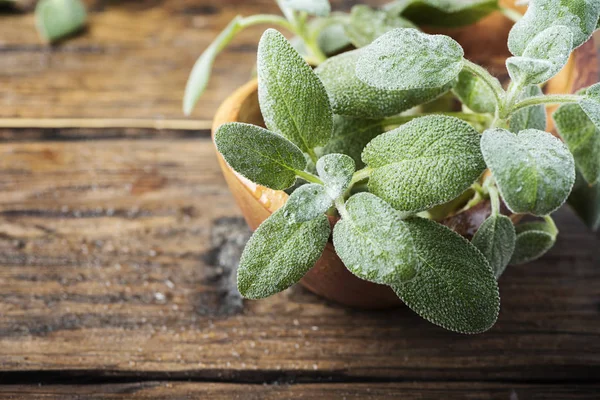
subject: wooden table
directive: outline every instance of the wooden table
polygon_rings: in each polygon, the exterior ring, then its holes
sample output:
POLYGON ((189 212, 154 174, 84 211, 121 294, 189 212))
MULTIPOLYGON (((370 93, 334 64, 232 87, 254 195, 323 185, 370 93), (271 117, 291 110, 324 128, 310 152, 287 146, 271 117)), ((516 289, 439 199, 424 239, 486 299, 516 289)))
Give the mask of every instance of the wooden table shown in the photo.
POLYGON ((233 272, 241 249, 249 233, 219 171, 207 129, 218 102, 248 78, 261 28, 250 30, 219 58, 209 91, 191 119, 182 119, 181 100, 187 75, 198 54, 235 13, 276 12, 270 0, 94 1, 88 32, 53 48, 39 43, 31 13, 0 15, 0 398, 33 398, 56 399, 133 397, 138 398, 282 399, 286 398, 371 399, 399 397, 405 399, 591 399, 600 397, 600 236, 589 233, 567 208, 557 214, 562 234, 556 247, 544 259, 526 266, 511 267, 501 279, 502 311, 496 327, 478 336, 460 336, 430 325, 407 309, 366 313, 329 304, 297 286, 265 301, 240 301, 233 282, 233 272))

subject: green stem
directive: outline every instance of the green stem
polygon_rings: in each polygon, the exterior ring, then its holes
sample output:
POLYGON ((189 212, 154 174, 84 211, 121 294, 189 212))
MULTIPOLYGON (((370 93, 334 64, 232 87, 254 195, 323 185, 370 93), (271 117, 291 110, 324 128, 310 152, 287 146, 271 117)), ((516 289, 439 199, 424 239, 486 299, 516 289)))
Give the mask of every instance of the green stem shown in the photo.
POLYGON ((414 119, 430 115, 443 115, 455 117, 463 120, 468 122, 481 123, 485 124, 491 122, 490 116, 482 114, 476 114, 460 112, 435 112, 431 113, 419 113, 411 115, 404 115, 389 117, 383 120, 383 126, 401 125, 405 123, 409 122, 414 119))
POLYGON ((557 104, 572 103, 577 103, 585 97, 571 94, 558 94, 556 95, 552 95, 538 96, 527 98, 516 103, 511 109, 509 115, 510 115, 521 109, 537 105, 557 104))
POLYGON ((551 229, 554 236, 555 237, 558 235, 559 231, 553 219, 550 215, 546 215, 545 217, 544 215, 544 220, 547 222, 551 229))
POLYGON ((486 70, 482 67, 470 61, 465 59, 463 64, 465 69, 482 79, 492 90, 496 99, 497 105, 498 108, 502 107, 503 101, 505 95, 505 91, 499 81, 494 77, 486 70))
POLYGON ((286 19, 280 16, 267 14, 259 14, 246 17, 242 18, 239 22, 240 28, 244 28, 256 25, 263 24, 271 24, 279 26, 291 32, 296 33, 293 25, 286 19))
POLYGON ((336 198, 334 203, 342 219, 350 219, 350 216, 345 206, 344 197, 345 196, 338 196, 340 197, 336 198))
POLYGON ((491 209, 492 215, 499 215, 500 211, 500 204, 499 193, 495 185, 492 185, 488 186, 488 192, 490 197, 491 205, 491 209))
POLYGON ((309 156, 315 165, 317 164, 318 158, 314 150, 314 149, 309 148, 307 151, 309 156))
POLYGON ((314 183, 322 185, 324 184, 320 178, 308 172, 299 170, 295 170, 296 175, 301 178, 307 181, 308 182, 314 183))
POLYGON ((523 15, 517 11, 513 9, 505 7, 500 7, 500 12, 506 17, 512 21, 516 23, 517 22, 523 17, 523 15))
POLYGON ((370 177, 370 176, 373 171, 373 169, 369 167, 366 167, 354 173, 350 183, 349 186, 348 190, 349 190, 353 187, 352 186, 361 181, 370 177))

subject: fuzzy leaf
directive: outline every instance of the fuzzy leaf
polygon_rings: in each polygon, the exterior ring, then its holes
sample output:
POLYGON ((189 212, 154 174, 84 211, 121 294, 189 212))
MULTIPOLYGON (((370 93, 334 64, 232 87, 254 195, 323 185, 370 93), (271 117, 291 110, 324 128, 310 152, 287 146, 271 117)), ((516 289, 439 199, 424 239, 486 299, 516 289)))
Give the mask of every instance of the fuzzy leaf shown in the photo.
POLYGON ((497 279, 501 276, 511 259, 515 248, 516 234, 512 221, 508 217, 501 215, 492 215, 484 221, 474 236, 472 241, 473 245, 481 251, 488 261, 497 279))
POLYGON ((292 143, 279 135, 257 126, 241 123, 227 123, 220 126, 215 135, 215 142, 218 150, 227 162, 236 172, 254 182, 272 189, 279 190, 285 189, 293 185, 296 179, 296 171, 303 171, 306 165, 306 160, 301 150, 292 143))
POLYGON ((420 263, 417 273, 414 278, 392 286, 397 295, 412 309, 420 315, 435 324, 450 330, 463 333, 479 333, 487 330, 496 322, 499 312, 500 300, 497 282, 487 260, 471 243, 453 231, 442 225, 430 220, 415 217, 405 220, 411 234, 420 263))
POLYGON ((554 25, 535 36, 525 49, 522 56, 510 57, 506 62, 507 68, 512 80, 516 82, 519 86, 526 85, 531 85, 544 83, 556 75, 567 63, 573 44, 573 38, 568 27, 560 25, 554 25))
POLYGON ((597 232, 600 228, 600 182, 592 186, 586 183, 584 179, 578 172, 576 183, 568 200, 569 204, 590 229, 597 232))
POLYGON ((369 182, 369 191, 389 202, 397 210, 409 212, 418 212, 451 200, 461 194, 478 178, 485 168, 480 148, 480 134, 467 123, 457 118, 439 115, 418 118, 398 128, 378 136, 368 144, 363 152, 362 159, 373 170, 369 182))
POLYGON ((549 250, 553 247, 558 233, 555 228, 546 222, 531 222, 516 226, 516 233, 517 233, 515 250, 509 264, 523 264, 532 261, 541 257, 549 250))
POLYGON ((576 165, 578 169, 589 184, 594 184, 600 180, 600 130, 590 120, 587 115, 578 104, 564 104, 552 115, 558 132, 565 142, 573 155, 576 165))
POLYGON ((403 13, 404 16, 419 25, 443 27, 458 27, 470 25, 476 22, 494 11, 498 10, 498 0, 415 0, 407 7, 403 13))
POLYGON ((325 17, 329 15, 331 11, 331 6, 328 0, 280 0, 281 6, 286 9, 298 11, 305 12, 309 14, 318 16, 325 17))
POLYGON ((333 200, 329 195, 324 186, 319 184, 307 184, 299 187, 292 193, 285 205, 284 216, 292 223, 298 223, 312 220, 325 213, 333 204, 333 200))
POLYGON ((183 110, 185 115, 190 115, 198 100, 204 92, 209 81, 213 64, 216 57, 231 41, 242 28, 240 24, 241 16, 236 16, 201 55, 194 64, 186 85, 183 102, 183 110))
POLYGON ((84 4, 79 0, 42 0, 37 3, 35 11, 36 23, 37 29, 40 35, 48 42, 53 42, 78 31, 85 25, 87 18, 87 13, 84 4))
POLYGON ((349 23, 346 25, 345 30, 347 36, 351 41, 354 46, 358 48, 366 46, 379 37, 393 29, 398 28, 417 28, 413 23, 399 16, 390 14, 381 10, 375 10, 365 5, 357 5, 352 8, 349 23))
POLYGON ((524 17, 514 25, 509 35, 508 44, 510 50, 513 55, 522 56, 530 42, 540 33, 552 26, 562 25, 569 28, 573 36, 573 42, 572 49, 577 48, 588 40, 595 29, 600 13, 600 1, 596 0, 532 0, 524 17))
MULTIPOLYGON (((545 108, 543 105, 536 105, 518 111, 511 117, 509 125, 510 129, 513 133, 517 133, 523 130, 530 129, 535 129, 544 131, 546 129, 547 121, 547 116, 545 108)), ((539 87, 535 85, 530 85, 520 95, 519 100, 523 100, 530 97, 540 96, 544 94, 539 87)))
POLYGON ((477 113, 494 113, 496 109, 496 99, 494 93, 491 89, 482 79, 467 71, 463 70, 459 75, 457 84, 453 87, 453 91, 460 101, 471 110, 477 113))
POLYGON ((342 214, 342 219, 335 225, 333 233, 333 242, 337 253, 349 270, 358 277, 373 282, 390 285, 397 284, 414 278, 420 267, 420 262, 417 256, 410 232, 406 224, 400 217, 399 213, 384 201, 370 193, 360 193, 351 197, 346 203, 346 214, 342 214))
POLYGON ((315 219, 301 223, 291 223, 284 215, 284 209, 280 209, 273 214, 259 226, 248 242, 242 254, 237 274, 237 285, 240 292, 245 298, 254 299, 265 298, 288 288, 299 281, 321 256, 330 234, 330 225, 328 219, 325 215, 320 215, 315 219))
POLYGON ((316 69, 316 73, 320 77, 328 92, 333 110, 336 114, 360 118, 369 118, 373 119, 398 114, 416 106, 433 100, 449 90, 454 82, 438 88, 402 90, 387 90, 371 87, 357 78, 355 70, 357 61, 363 51, 362 49, 344 53, 333 57, 324 62, 316 69))
POLYGON ((318 45, 321 50, 326 54, 333 54, 351 45, 350 39, 346 36, 344 25, 340 23, 337 24, 333 24, 328 26, 321 31, 318 37, 318 45))
POLYGON ((335 199, 344 193, 348 187, 355 171, 355 161, 350 157, 343 154, 329 154, 322 157, 317 161, 316 168, 319 176, 324 183, 327 194, 333 199, 335 199))
POLYGON ((460 45, 448 36, 438 35, 429 35, 414 29, 395 29, 376 39, 371 45, 364 48, 362 53, 357 62, 356 73, 359 79, 371 86, 383 89, 396 90, 403 90, 423 88, 434 88, 443 86, 454 80, 462 70, 464 52, 460 45))
POLYGON ((597 128, 600 129, 600 83, 591 86, 585 91, 586 98, 582 99, 579 104, 588 117, 597 128))
POLYGON ((503 129, 491 129, 484 132, 481 142, 481 146, 484 158, 496 181, 503 198, 510 210, 516 213, 529 213, 541 216, 550 214, 561 206, 568 197, 575 179, 575 170, 573 157, 565 145, 558 139, 546 132, 533 129, 524 130, 516 134, 503 129))
POLYGON ((303 151, 309 153, 316 147, 325 145, 331 137, 333 129, 333 118, 331 108, 327 94, 323 85, 311 68, 285 38, 277 30, 269 29, 263 34, 259 44, 257 69, 258 73, 258 91, 260 107, 266 126, 271 130, 289 139, 303 151))

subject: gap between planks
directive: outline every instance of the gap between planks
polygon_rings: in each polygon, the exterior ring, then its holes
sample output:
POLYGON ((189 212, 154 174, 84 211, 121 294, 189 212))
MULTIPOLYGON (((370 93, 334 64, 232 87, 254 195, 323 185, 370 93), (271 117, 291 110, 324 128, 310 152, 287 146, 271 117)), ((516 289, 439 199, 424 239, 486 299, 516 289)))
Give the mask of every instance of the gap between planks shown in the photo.
POLYGON ((167 130, 210 130, 212 126, 212 121, 206 120, 196 120, 154 119, 130 119, 76 118, 37 118, 33 119, 27 118, 0 118, 0 128, 38 128, 42 129, 51 128, 56 128, 60 129, 65 128, 91 128, 95 129, 112 128, 131 128, 144 129, 167 130))

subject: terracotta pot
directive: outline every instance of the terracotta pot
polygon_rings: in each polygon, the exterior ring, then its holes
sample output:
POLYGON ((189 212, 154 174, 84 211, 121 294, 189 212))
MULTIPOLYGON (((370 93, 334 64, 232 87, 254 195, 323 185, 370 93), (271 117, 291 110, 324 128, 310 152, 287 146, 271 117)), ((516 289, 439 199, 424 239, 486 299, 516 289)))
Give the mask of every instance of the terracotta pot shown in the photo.
MULTIPOLYGON (((322 256, 315 265, 300 282, 305 287, 315 293, 335 302, 352 307, 369 309, 386 308, 403 304, 390 288, 362 280, 353 275, 347 270, 329 241, 322 256)), ((446 30, 442 32, 453 37, 463 45, 467 58, 485 66, 501 78, 505 75, 504 61, 509 55, 506 45, 506 39, 512 23, 497 12, 467 29, 446 30)), ((282 191, 275 191, 255 184, 235 173, 219 155, 219 162, 229 187, 249 226, 254 230, 269 216, 284 204, 288 196, 282 191)), ((598 80, 598 67, 597 54, 592 40, 575 51, 568 64, 544 89, 549 93, 573 93, 583 87, 589 86, 598 80)), ((244 122, 259 125, 264 124, 259 107, 257 95, 257 82, 254 80, 241 87, 222 104, 215 117, 213 125, 213 134, 220 125, 227 122, 244 122)), ((448 218, 442 222, 465 237, 471 237, 490 212, 488 203, 484 202, 465 213, 459 214, 448 218)))

